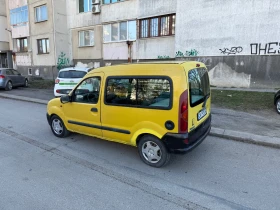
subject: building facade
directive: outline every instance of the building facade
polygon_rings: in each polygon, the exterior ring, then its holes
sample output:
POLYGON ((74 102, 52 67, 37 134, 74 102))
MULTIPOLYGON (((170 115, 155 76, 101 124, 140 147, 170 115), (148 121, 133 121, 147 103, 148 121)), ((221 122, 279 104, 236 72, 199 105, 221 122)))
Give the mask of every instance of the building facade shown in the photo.
POLYGON ((9 30, 7 28, 7 14, 6 9, 7 11, 5 0, 0 0, 0 6, 1 4, 0 11, 0 68, 12 68, 13 65, 12 60, 12 52, 9 47, 9 36, 11 35, 9 30))
POLYGON ((8 24, 12 35, 11 48, 14 54, 14 68, 18 69, 23 74, 31 76, 38 76, 49 79, 53 79, 56 77, 58 69, 66 66, 70 66, 71 62, 68 57, 70 49, 69 44, 69 38, 67 22, 66 2, 63 0, 56 1, 52 0, 9 0, 8 2, 8 24))
POLYGON ((70 0, 9 0, 7 12, 13 38, 12 47, 15 57, 15 66, 22 71, 34 75, 40 75, 46 78, 52 78, 56 76, 58 70, 63 67, 73 65, 89 67, 97 67, 121 63, 160 60, 193 60, 205 62, 209 70, 210 78, 212 86, 235 87, 278 87, 280 76, 278 68, 280 50, 277 38, 280 34, 279 27, 279 20, 280 2, 272 0, 262 1, 249 0, 245 2, 226 0, 221 3, 219 0, 202 0, 196 1, 184 0, 70 0), (9 17, 20 11, 23 15, 21 21, 9 17))

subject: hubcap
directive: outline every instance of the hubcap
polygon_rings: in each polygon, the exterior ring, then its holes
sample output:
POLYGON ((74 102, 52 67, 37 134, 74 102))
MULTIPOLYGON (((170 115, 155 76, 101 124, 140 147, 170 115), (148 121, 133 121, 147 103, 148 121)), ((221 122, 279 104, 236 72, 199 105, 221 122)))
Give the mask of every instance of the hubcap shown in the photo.
POLYGON ((54 119, 52 122, 52 127, 54 132, 58 135, 60 135, 63 131, 63 127, 61 121, 58 119, 54 119))
POLYGON ((144 157, 147 161, 151 163, 155 163, 159 162, 162 156, 162 153, 160 148, 156 143, 151 141, 148 141, 144 143, 142 147, 142 153, 144 157))
POLYGON ((28 86, 28 81, 26 80, 25 82, 25 86, 28 86))
POLYGON ((280 114, 280 100, 278 100, 277 103, 277 110, 280 114))
POLYGON ((12 83, 10 81, 8 84, 8 87, 11 91, 12 87, 12 83))

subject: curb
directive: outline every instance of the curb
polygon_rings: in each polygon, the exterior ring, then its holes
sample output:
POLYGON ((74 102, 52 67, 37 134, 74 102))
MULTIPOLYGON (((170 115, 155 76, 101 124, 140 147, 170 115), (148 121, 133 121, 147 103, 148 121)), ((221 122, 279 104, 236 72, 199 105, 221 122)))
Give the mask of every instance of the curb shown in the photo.
POLYGON ((249 133, 236 131, 229 130, 212 127, 209 135, 212 136, 233 140, 246 143, 258 145, 263 146, 280 149, 280 138, 267 136, 257 135, 249 133))
POLYGON ((27 97, 21 96, 12 95, 1 93, 0 92, 0 97, 5 98, 17 100, 31 102, 36 103, 43 104, 47 105, 48 104, 48 100, 44 100, 27 97))
MULTIPOLYGON (((280 149, 280 138, 252 134, 250 133, 242 132, 223 129, 212 127, 209 135, 212 136, 241 142, 258 145, 263 146, 280 149)), ((27 97, 21 96, 12 95, 1 93, 0 92, 0 97, 29 102, 37 103, 46 105, 48 104, 48 100, 44 100, 27 97)))

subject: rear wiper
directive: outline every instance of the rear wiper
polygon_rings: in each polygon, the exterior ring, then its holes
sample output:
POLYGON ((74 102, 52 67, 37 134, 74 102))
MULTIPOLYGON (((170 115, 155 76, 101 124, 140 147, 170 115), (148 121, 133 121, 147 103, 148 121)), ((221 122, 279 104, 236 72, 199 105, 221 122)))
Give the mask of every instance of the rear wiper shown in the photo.
POLYGON ((209 97, 210 97, 210 93, 208 93, 205 97, 202 107, 204 108, 209 97))

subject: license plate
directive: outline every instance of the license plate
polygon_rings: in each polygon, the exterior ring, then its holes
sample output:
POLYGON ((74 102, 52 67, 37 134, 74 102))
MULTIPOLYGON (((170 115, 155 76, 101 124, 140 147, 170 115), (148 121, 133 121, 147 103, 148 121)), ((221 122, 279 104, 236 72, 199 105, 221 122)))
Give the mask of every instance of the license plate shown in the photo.
POLYGON ((198 121, 202 119, 207 113, 207 110, 205 108, 201 110, 197 115, 197 117, 198 121))

